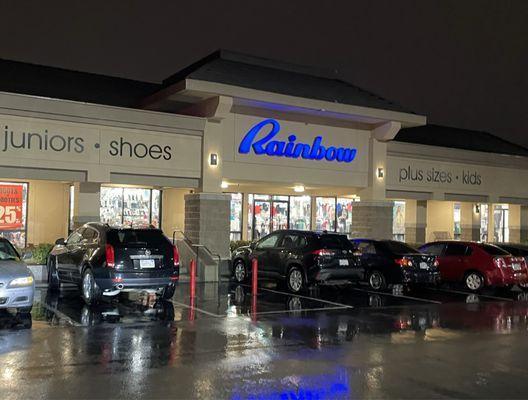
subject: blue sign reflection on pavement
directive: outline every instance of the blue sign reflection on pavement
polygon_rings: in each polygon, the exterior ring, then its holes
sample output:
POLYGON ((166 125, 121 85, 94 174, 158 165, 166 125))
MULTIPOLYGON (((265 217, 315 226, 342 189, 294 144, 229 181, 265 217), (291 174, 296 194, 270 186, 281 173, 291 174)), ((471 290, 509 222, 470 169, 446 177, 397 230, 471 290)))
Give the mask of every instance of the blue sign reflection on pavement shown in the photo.
POLYGON ((333 374, 325 374, 310 376, 291 376, 285 377, 279 380, 267 381, 265 387, 259 388, 254 387, 252 388, 235 390, 232 396, 232 400, 309 400, 332 399, 349 399, 351 396, 347 373, 344 368, 340 368, 333 374))

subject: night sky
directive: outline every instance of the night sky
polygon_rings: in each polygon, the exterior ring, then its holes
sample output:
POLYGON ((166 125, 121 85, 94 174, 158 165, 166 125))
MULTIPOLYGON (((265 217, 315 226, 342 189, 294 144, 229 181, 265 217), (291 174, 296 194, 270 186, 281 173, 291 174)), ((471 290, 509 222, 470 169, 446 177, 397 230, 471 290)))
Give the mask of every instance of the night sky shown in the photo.
POLYGON ((40 1, 2 2, 0 9, 0 57, 15 60, 149 81, 159 81, 218 48, 226 49, 334 71, 338 77, 427 116, 431 123, 488 131, 509 140, 528 146, 527 124, 528 92, 528 1, 471 1, 467 0, 431 1, 426 0, 344 1, 246 1, 71 1, 40 1))

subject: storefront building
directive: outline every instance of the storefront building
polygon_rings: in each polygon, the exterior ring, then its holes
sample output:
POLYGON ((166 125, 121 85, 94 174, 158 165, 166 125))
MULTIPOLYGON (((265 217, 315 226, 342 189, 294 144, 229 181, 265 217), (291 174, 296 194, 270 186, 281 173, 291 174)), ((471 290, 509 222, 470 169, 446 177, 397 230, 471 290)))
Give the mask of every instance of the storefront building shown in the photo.
MULTIPOLYGON (((353 236, 391 238, 416 243, 445 238, 470 240, 523 241, 528 239, 528 188, 522 184, 528 177, 528 151, 480 133, 427 126, 425 118, 348 84, 300 68, 220 51, 156 85, 111 80, 104 91, 102 86, 55 93, 28 91, 27 86, 1 88, 0 99, 0 234, 13 240, 19 247, 53 242, 87 221, 99 220, 113 225, 161 227, 168 236, 180 230, 191 243, 203 245, 228 260, 230 240, 255 240, 277 229, 304 229, 336 231, 353 236)), ((69 86, 89 78, 69 75, 69 86)))

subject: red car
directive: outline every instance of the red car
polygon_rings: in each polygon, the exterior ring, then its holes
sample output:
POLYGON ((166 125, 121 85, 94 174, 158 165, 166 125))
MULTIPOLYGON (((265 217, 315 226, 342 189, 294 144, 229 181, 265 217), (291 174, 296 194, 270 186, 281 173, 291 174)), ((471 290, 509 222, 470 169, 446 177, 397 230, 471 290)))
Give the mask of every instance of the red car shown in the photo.
POLYGON ((427 243, 419 248, 421 252, 435 255, 438 257, 441 280, 447 282, 462 282, 470 291, 477 291, 486 286, 509 288, 516 284, 522 285, 528 283, 528 272, 525 259, 521 257, 515 257, 506 251, 494 245, 484 243, 453 241, 427 243))

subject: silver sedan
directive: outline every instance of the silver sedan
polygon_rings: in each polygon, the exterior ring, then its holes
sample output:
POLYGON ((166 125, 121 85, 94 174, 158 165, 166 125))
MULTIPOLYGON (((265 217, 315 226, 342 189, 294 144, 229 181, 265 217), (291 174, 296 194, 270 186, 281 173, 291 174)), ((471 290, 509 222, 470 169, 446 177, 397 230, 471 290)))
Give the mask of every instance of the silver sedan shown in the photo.
POLYGON ((31 272, 27 267, 25 263, 21 261, 20 257, 14 247, 6 239, 0 238, 0 309, 16 309, 17 312, 30 312, 32 308, 35 288, 34 278, 31 272))

